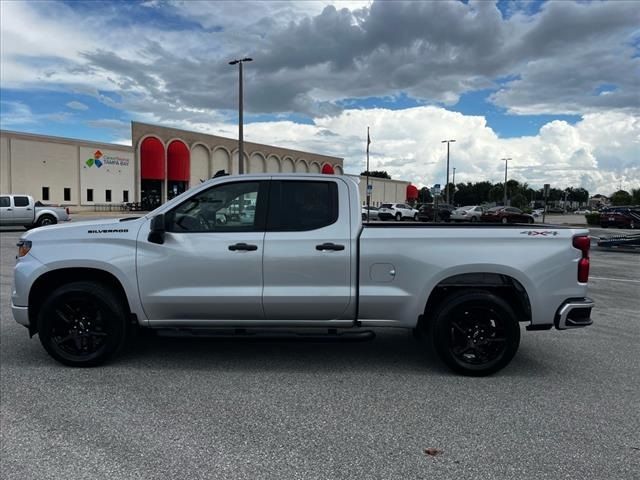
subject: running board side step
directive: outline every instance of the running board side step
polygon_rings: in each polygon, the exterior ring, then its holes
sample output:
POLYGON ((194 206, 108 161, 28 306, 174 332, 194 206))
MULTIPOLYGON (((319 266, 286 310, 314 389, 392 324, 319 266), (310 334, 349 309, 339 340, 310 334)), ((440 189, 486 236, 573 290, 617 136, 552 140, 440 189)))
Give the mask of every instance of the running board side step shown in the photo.
POLYGON ((370 330, 346 331, 340 331, 336 329, 329 329, 323 332, 311 332, 284 330, 266 330, 244 329, 240 328, 232 329, 190 328, 151 328, 150 330, 163 337, 200 338, 216 338, 229 340, 256 341, 287 341, 292 340, 312 342, 361 342, 373 340, 376 334, 370 330))

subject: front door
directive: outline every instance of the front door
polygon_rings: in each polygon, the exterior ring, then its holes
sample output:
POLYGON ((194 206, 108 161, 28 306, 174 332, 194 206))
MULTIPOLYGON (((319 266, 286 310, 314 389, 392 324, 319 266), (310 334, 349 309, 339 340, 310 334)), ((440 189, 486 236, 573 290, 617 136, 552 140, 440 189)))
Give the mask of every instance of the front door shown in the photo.
POLYGON ((354 286, 352 281, 349 202, 347 185, 339 179, 322 181, 316 179, 272 181, 264 249, 264 285, 263 304, 267 320, 324 320, 353 319, 354 311, 354 286))
POLYGON ((208 320, 263 320, 262 296, 263 276, 262 262, 268 181, 230 181, 198 192, 165 214, 167 230, 162 245, 148 241, 149 226, 143 227, 138 239, 137 266, 140 296, 147 318, 158 325, 185 322, 192 324, 208 320))

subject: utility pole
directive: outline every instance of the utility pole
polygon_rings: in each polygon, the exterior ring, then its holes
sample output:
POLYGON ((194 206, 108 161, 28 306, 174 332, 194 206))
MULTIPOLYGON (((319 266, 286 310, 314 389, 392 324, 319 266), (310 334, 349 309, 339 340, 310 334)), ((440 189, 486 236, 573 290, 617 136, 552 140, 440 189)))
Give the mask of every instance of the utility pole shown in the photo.
POLYGON ((453 178, 452 182, 453 186, 453 191, 451 197, 451 203, 452 205, 454 204, 455 190, 456 192, 455 181, 455 177, 456 167, 454 167, 452 168, 453 172, 453 178))
POLYGON ((502 161, 505 161, 505 168, 504 189, 504 196, 503 203, 506 208, 507 205, 507 177, 508 165, 508 161, 512 160, 512 158, 503 158, 502 161))
POLYGON ((236 59, 229 62, 230 65, 239 65, 239 106, 238 108, 239 112, 238 123, 239 127, 238 146, 239 165, 238 170, 239 174, 244 174, 244 160, 243 137, 243 62, 250 62, 254 59, 246 57, 241 59, 236 59))
POLYGON ((450 143, 452 143, 456 142, 455 138, 450 140, 444 140, 440 143, 447 143, 447 160, 446 181, 446 186, 445 184, 446 192, 446 203, 449 204, 449 175, 450 153, 450 143))

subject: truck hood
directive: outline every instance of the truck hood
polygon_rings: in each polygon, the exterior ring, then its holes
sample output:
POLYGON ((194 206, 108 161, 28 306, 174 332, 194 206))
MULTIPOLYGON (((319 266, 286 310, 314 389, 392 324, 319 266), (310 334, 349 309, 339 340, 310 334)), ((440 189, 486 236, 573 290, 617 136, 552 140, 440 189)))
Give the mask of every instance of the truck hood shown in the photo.
POLYGON ((141 217, 137 218, 118 218, 75 222, 64 224, 59 224, 36 228, 25 233, 21 239, 33 241, 44 240, 48 241, 62 240, 85 239, 100 237, 118 238, 121 237, 129 237, 132 232, 137 232, 142 224, 146 221, 146 217, 141 217))

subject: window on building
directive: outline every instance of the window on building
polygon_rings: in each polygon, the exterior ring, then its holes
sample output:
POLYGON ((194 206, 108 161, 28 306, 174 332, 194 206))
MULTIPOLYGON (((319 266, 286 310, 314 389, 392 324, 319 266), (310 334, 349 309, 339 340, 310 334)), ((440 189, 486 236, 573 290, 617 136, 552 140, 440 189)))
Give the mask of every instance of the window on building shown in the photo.
POLYGON ((129 194, 128 190, 124 190, 123 193, 123 202, 129 202, 129 194))
POLYGON ((42 187, 42 199, 43 201, 47 201, 50 199, 49 196, 49 187, 42 187))
POLYGON ((86 200, 89 202, 93 202, 93 189, 87 189, 86 194, 86 200))
POLYGON ((106 190, 105 193, 105 201, 107 202, 111 202, 112 200, 111 194, 111 190, 106 190))
POLYGON ((64 188, 64 201, 71 201, 71 189, 67 187, 68 188, 64 188))

